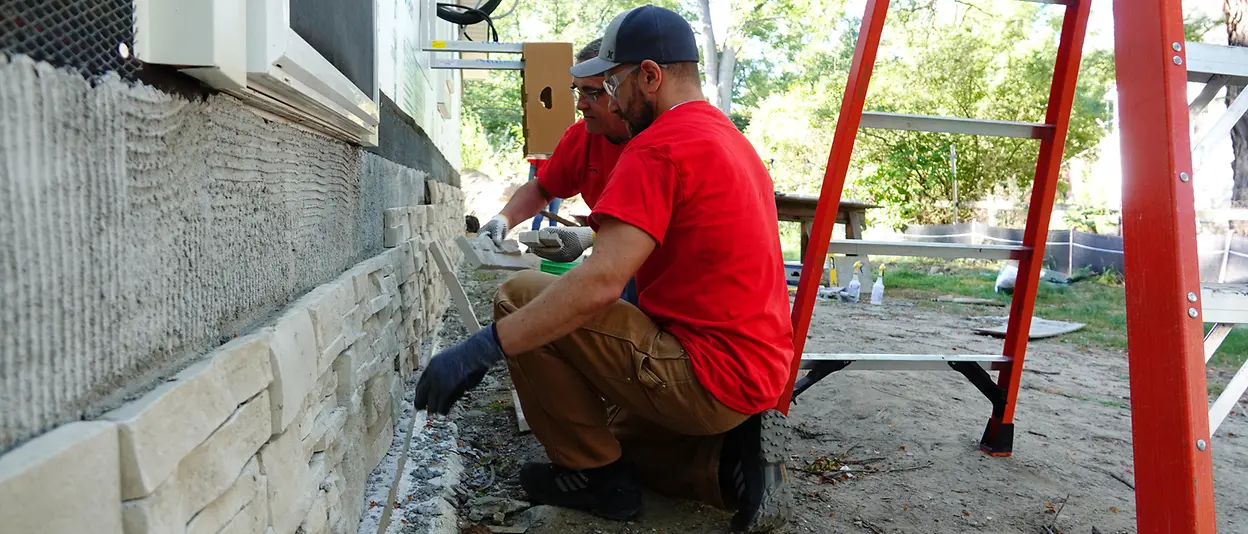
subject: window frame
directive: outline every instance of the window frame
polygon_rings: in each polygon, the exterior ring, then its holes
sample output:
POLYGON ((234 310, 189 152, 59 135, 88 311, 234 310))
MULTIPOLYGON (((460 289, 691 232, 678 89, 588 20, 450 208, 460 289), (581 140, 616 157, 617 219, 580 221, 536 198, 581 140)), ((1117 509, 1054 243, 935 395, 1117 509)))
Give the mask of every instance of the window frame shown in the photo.
MULTIPOLYGON (((290 27, 290 0, 136 0, 136 57, 144 62, 170 65, 214 88, 238 97, 256 108, 287 119, 319 132, 351 143, 369 147, 377 146, 380 121, 379 90, 377 82, 378 32, 372 32, 372 45, 374 49, 373 94, 366 94, 290 27)), ((377 2, 373 0, 374 24, 376 28, 377 2)))

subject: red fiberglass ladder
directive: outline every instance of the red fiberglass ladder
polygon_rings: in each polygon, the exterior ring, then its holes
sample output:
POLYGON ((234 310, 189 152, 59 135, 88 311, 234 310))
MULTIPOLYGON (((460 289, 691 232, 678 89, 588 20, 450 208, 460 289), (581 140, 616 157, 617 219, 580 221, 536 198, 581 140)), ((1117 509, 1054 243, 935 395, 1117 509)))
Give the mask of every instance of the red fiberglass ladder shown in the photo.
MULTIPOLYGON (((1209 408, 1205 364, 1229 329, 1220 326, 1227 323, 1248 323, 1248 286, 1202 286, 1197 254, 1193 180, 1198 179, 1190 143, 1187 81, 1207 83, 1206 88, 1192 103, 1190 109, 1203 108, 1222 85, 1248 84, 1248 50, 1185 42, 1181 0, 1114 0, 1117 81, 1120 106, 1128 348, 1138 532, 1212 533, 1216 531, 1211 435, 1247 386, 1248 366, 1242 367, 1213 406, 1209 408), (1202 344, 1203 322, 1216 323, 1202 344)), ((1228 109, 1232 126, 1248 107, 1245 91, 1228 109)), ((1230 125, 1214 135, 1226 135, 1230 125)))
POLYGON ((1091 0, 1029 0, 1066 6, 1044 124, 863 112, 864 104, 889 4, 889 0, 868 0, 847 82, 792 313, 795 353, 789 390, 780 398, 778 409, 787 415, 791 399, 833 372, 842 370, 885 369, 907 370, 952 369, 966 376, 993 404, 992 414, 981 440, 981 448, 992 455, 1007 456, 1012 453, 1014 411, 1042 264, 1043 255, 1067 131, 1091 0), (820 278, 859 127, 1040 139, 1038 158, 1022 246, 960 245, 924 245, 863 242, 842 245, 838 253, 930 256, 946 258, 969 257, 1020 261, 1003 351, 998 355, 840 354, 803 354, 820 278), (797 382, 798 368, 808 370, 807 375, 797 382))

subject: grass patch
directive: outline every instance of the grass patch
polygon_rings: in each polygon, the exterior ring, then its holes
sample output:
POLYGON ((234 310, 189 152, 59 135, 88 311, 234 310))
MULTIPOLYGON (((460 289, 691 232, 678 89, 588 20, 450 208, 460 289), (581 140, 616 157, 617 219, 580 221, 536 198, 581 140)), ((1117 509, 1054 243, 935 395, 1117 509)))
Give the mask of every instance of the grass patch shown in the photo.
MULTIPOLYGON (((1124 287, 1112 276, 1104 276, 1066 285, 1042 282, 1037 296, 1035 315, 1047 319, 1083 323, 1087 325, 1083 330, 1059 338, 1064 342, 1122 350, 1127 349, 1125 299, 1124 287)), ((1008 304, 1011 296, 993 292, 997 271, 991 264, 968 262, 938 262, 904 261, 890 265, 886 272, 885 282, 889 292, 918 299, 929 305, 945 308, 959 305, 931 302, 930 299, 946 294, 991 299, 1008 304)), ((1214 365, 1238 367, 1248 358, 1248 330, 1241 328, 1232 331, 1213 358, 1214 365)), ((1006 315, 1008 310, 982 307, 982 315, 1006 315)))

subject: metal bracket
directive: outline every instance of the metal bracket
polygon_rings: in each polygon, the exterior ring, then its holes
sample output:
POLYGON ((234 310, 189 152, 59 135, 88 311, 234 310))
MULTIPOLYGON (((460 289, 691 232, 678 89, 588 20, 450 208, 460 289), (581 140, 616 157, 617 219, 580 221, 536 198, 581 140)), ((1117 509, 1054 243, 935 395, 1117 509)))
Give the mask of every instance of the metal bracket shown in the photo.
POLYGON ((977 364, 970 362, 949 362, 950 367, 964 375, 992 404, 994 417, 999 417, 1003 414, 1006 403, 1006 392, 1000 388, 984 368, 977 364))
POLYGON ((817 363, 811 368, 806 376, 799 379, 794 386, 793 399, 811 387, 824 378, 849 366, 852 361, 822 361, 817 363))

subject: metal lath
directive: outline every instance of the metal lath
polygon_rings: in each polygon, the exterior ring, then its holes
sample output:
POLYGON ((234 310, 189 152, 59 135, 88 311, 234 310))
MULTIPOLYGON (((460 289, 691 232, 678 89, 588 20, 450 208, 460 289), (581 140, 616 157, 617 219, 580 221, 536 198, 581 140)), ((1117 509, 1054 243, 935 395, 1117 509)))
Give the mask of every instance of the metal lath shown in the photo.
POLYGON ((141 64, 132 57, 134 38, 134 10, 132 0, 0 0, 0 52, 11 55, 21 54, 60 67, 71 68, 89 78, 115 71, 124 79, 132 81, 137 79, 141 64))

